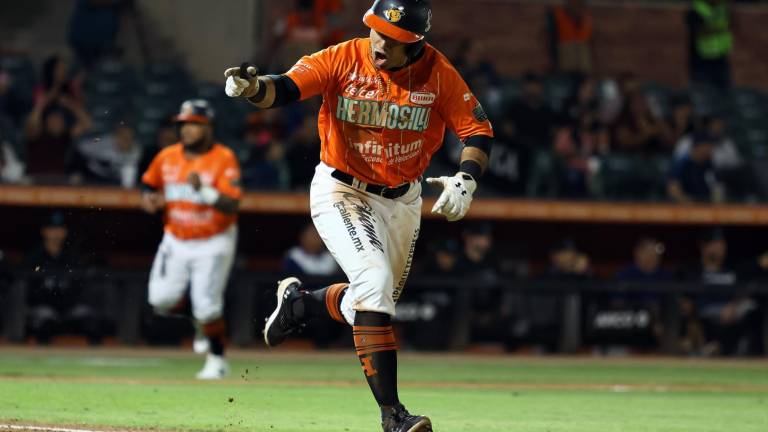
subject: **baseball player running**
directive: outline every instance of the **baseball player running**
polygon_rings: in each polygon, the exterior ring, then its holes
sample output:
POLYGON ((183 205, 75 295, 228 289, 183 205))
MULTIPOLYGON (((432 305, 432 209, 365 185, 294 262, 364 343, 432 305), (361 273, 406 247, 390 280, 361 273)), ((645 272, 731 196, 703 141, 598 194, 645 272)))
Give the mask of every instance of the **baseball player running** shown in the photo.
POLYGON ((206 100, 188 100, 181 105, 180 113, 177 117, 181 141, 162 150, 154 159, 142 179, 145 190, 142 196, 142 207, 150 214, 164 208, 165 232, 151 270, 149 284, 149 302, 157 313, 191 316, 198 332, 206 343, 196 340, 195 350, 207 352, 206 364, 197 374, 198 379, 221 379, 229 373, 229 366, 224 357, 225 324, 222 316, 224 292, 235 254, 237 233, 236 216, 242 192, 240 186, 240 169, 235 155, 229 148, 213 140, 212 122, 214 114, 206 100))
POLYGON ((370 38, 351 40, 305 57, 285 74, 256 77, 253 67, 226 69, 226 94, 246 98, 259 108, 273 108, 322 94, 323 102, 318 118, 322 162, 317 166, 310 193, 311 217, 321 237, 350 281, 308 292, 294 276, 278 283, 278 305, 266 323, 263 335, 268 346, 277 346, 311 317, 324 316, 352 325, 357 354, 373 395, 380 406, 384 432, 423 432, 433 430, 429 417, 409 414, 398 398, 396 372, 397 342, 390 321, 405 284, 419 231, 422 200, 420 180, 432 156, 442 144, 446 125, 460 137, 464 143, 459 170, 455 175, 426 179, 430 184, 442 187, 442 192, 432 210, 453 222, 463 218, 469 209, 477 179, 486 167, 493 130, 483 108, 445 56, 423 40, 431 26, 432 13, 429 0, 377 0, 362 19, 370 29, 370 38))

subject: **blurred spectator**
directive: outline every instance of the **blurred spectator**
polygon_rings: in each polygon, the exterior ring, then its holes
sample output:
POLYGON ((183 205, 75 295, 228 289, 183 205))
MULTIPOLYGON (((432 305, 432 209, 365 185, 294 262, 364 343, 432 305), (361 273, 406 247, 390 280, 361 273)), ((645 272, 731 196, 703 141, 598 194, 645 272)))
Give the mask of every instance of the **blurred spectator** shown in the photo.
POLYGON ((507 116, 513 121, 521 144, 532 149, 546 149, 551 141, 551 128, 555 115, 544 99, 544 88, 540 77, 534 73, 529 73, 524 76, 522 98, 511 106, 508 110, 507 116))
POLYGON ((40 229, 42 239, 41 244, 25 256, 24 269, 34 273, 27 279, 28 293, 28 327, 31 334, 41 343, 48 343, 54 335, 65 333, 86 334, 92 344, 99 342, 101 337, 100 323, 93 308, 88 305, 84 287, 79 275, 71 273, 83 270, 80 259, 75 251, 69 238, 69 231, 61 212, 54 212, 46 223, 40 229))
POLYGON ((476 281, 487 283, 496 283, 500 275, 500 266, 497 258, 493 251, 493 244, 492 229, 490 224, 486 222, 475 222, 467 225, 463 232, 464 248, 457 264, 458 269, 466 276, 471 278, 476 281))
POLYGON ((27 171, 37 182, 54 181, 62 181, 66 173, 66 166, 72 155, 74 141, 79 138, 91 128, 92 122, 90 115, 80 106, 67 97, 61 97, 60 101, 67 110, 55 107, 44 109, 48 105, 45 98, 39 100, 27 120, 25 131, 25 143, 27 167, 27 171), (74 115, 74 123, 70 124, 70 113, 74 115))
POLYGON ((320 276, 330 276, 338 273, 339 269, 334 258, 326 248, 314 225, 310 223, 302 229, 299 239, 299 244, 293 247, 287 252, 282 265, 284 273, 297 276, 303 275, 320 276))
POLYGON ((714 228, 705 231, 699 239, 699 245, 700 261, 691 268, 684 272, 684 277, 689 280, 702 282, 707 284, 724 285, 734 285, 737 281, 737 275, 727 262, 728 247, 725 235, 722 229, 718 228, 714 228))
POLYGON ((81 109, 83 104, 82 82, 85 76, 81 73, 76 74, 74 78, 70 78, 70 68, 69 63, 62 56, 56 55, 47 58, 43 65, 41 83, 37 85, 34 91, 34 102, 35 106, 42 104, 44 110, 54 106, 69 110, 74 110, 73 104, 81 109))
MULTIPOLYGON (((0 120, 4 118, 12 125, 16 128, 20 127, 23 119, 29 107, 27 101, 31 98, 28 96, 25 98, 20 92, 22 91, 18 87, 14 85, 13 77, 6 71, 0 69, 0 120)), ((0 127, 3 127, 2 123, 0 123, 0 127)))
MULTIPOLYGON (((664 244, 654 238, 641 238, 637 243, 633 251, 634 259, 632 263, 617 273, 616 277, 617 281, 645 283, 672 282, 673 278, 672 274, 661 266, 665 248, 664 244)), ((647 342, 658 344, 663 340, 664 329, 661 320, 661 298, 658 293, 642 292, 614 294, 610 299, 613 306, 624 308, 630 307, 647 310, 650 315, 652 325, 650 338, 647 342)), ((684 310, 681 315, 685 316, 684 310)))
POLYGON ((565 0, 564 5, 555 6, 548 12, 548 24, 550 44, 550 51, 552 55, 552 63, 556 71, 571 73, 581 73, 588 74, 593 70, 594 59, 592 46, 594 34, 593 20, 586 8, 586 0, 565 0))
POLYGON ((634 262, 618 272, 615 278, 620 281, 645 282, 667 282, 672 280, 672 274, 668 271, 661 267, 661 264, 665 250, 664 244, 653 238, 642 238, 637 243, 634 249, 634 262))
POLYGON ((598 154, 607 152, 610 142, 609 131, 597 120, 597 114, 591 111, 582 112, 575 125, 564 124, 556 128, 553 150, 554 174, 553 180, 558 197, 575 198, 586 198, 589 194, 589 187, 593 175, 597 172, 599 165, 594 156, 598 154))
POLYGON ((304 55, 317 51, 326 46, 341 42, 345 36, 341 29, 339 13, 343 6, 341 0, 295 0, 293 9, 282 19, 278 20, 273 31, 274 36, 273 48, 270 52, 278 53, 274 58, 278 63, 271 67, 278 70, 284 70, 291 66, 296 60, 304 55))
MULTIPOLYGON (((759 343, 759 319, 757 315, 757 302, 745 295, 713 294, 711 295, 698 295, 693 302, 692 308, 703 325, 705 338, 710 344, 702 350, 704 354, 721 354, 728 355, 753 353, 759 343)), ((728 265, 728 245, 722 229, 716 228, 705 232, 699 241, 700 261, 694 267, 684 273, 687 280, 712 285, 733 285, 737 283, 738 277, 735 271, 728 265)))
POLYGON ((686 17, 688 27, 689 49, 689 71, 691 81, 695 83, 708 84, 723 89, 729 87, 731 82, 730 62, 729 58, 733 48, 733 39, 731 17, 729 6, 726 0, 693 0, 691 8, 686 17))
POLYGON ((620 74, 616 79, 608 78, 603 81, 600 86, 599 113, 600 119, 604 124, 613 125, 616 121, 620 114, 624 112, 632 96, 640 92, 640 83, 636 76, 630 72, 625 72, 620 74))
POLYGON ((461 272, 457 265, 459 258, 459 243, 454 239, 450 238, 437 241, 430 246, 430 254, 429 259, 423 269, 423 273, 427 275, 444 277, 457 276, 461 276, 461 272))
POLYGON ((707 202, 721 202, 723 197, 723 189, 719 182, 712 164, 712 157, 715 146, 714 138, 705 133, 696 133, 693 138, 691 147, 688 154, 674 160, 671 170, 667 187, 668 196, 674 201, 681 203, 696 201, 707 202))
POLYGON ((312 116, 305 116, 299 128, 290 135, 287 141, 287 151, 286 158, 290 175, 290 188, 293 190, 305 188, 310 184, 315 172, 315 167, 320 163, 320 141, 318 135, 316 119, 312 116))
POLYGON ((476 41, 468 39, 464 39, 460 42, 457 54, 460 56, 457 58, 458 64, 454 63, 454 66, 458 69, 473 92, 480 100, 486 108, 492 109, 499 106, 502 97, 501 92, 502 80, 495 68, 492 61, 486 54, 484 45, 476 41))
POLYGON ((544 280, 559 281, 583 281, 593 279, 589 257, 584 253, 579 251, 575 243, 572 239, 566 238, 554 244, 550 250, 550 265, 545 274, 540 277, 544 280))
POLYGON ((282 133, 273 112, 267 111, 260 111, 249 115, 244 134, 244 140, 248 146, 248 155, 242 162, 242 176, 243 186, 247 189, 271 190, 280 189, 287 189, 289 178, 288 166, 285 158, 286 150, 284 144, 280 140, 282 133))
POLYGON ((117 37, 120 21, 121 9, 125 0, 78 0, 70 20, 69 25, 68 42, 82 65, 89 67, 103 57, 117 53, 117 37))
MULTIPOLYGON (((732 138, 726 134, 725 124, 722 118, 715 116, 708 116, 701 119, 701 129, 714 140, 714 147, 712 155, 712 165, 718 179, 723 183, 728 198, 747 198, 755 200, 758 193, 755 182, 738 149, 732 138)), ((693 145, 694 133, 683 136, 678 142, 675 151, 675 157, 680 158, 690 154, 693 145)))
POLYGON ((177 126, 172 117, 169 117, 160 124, 154 135, 154 140, 150 145, 143 148, 141 154, 141 158, 138 164, 138 169, 135 184, 138 184, 143 173, 147 171, 152 161, 161 150, 179 141, 177 126))
POLYGON ((612 143, 614 149, 620 152, 646 155, 652 153, 670 154, 673 143, 672 129, 661 119, 655 116, 650 110, 647 99, 641 92, 628 90, 623 96, 625 100, 623 109, 614 123, 612 143))
MULTIPOLYGON (((525 194, 531 165, 529 161, 531 157, 530 149, 520 144, 516 126, 514 121, 507 117, 501 117, 498 123, 494 123, 495 135, 492 146, 491 153, 493 157, 489 159, 488 167, 484 177, 484 182, 493 188, 495 192, 507 196, 520 196, 525 194)), ((463 143, 455 142, 458 147, 463 148, 463 143)), ((457 152, 457 160, 459 152, 460 148, 457 152)))
POLYGON ((560 117, 566 122, 575 125, 579 124, 579 120, 583 115, 598 116, 597 84, 595 80, 589 77, 581 76, 577 78, 575 90, 566 100, 563 106, 563 110, 560 117))
POLYGON ((472 305, 471 310, 472 333, 474 338, 482 340, 491 340, 498 341, 504 334, 505 319, 501 301, 502 291, 498 285, 501 275, 500 264, 496 255, 493 250, 492 226, 486 222, 474 222, 466 225, 463 232, 464 245, 456 266, 458 273, 475 285, 467 288, 472 290, 459 298, 472 305))
POLYGON ((127 124, 122 122, 110 134, 100 137, 85 139, 78 143, 69 167, 70 181, 75 184, 85 183, 90 184, 119 185, 126 188, 131 188, 136 184, 138 165, 141 154, 141 148, 136 141, 133 128, 127 124))
POLYGON ((18 183, 24 181, 24 165, 18 158, 15 153, 11 144, 5 140, 3 132, 0 128, 0 183, 18 183))
POLYGON ((671 102, 671 115, 670 124, 672 136, 677 145, 675 150, 676 156, 680 156, 678 152, 680 148, 680 140, 687 135, 692 134, 696 127, 693 114, 693 105, 691 99, 686 95, 681 95, 674 98, 671 102))

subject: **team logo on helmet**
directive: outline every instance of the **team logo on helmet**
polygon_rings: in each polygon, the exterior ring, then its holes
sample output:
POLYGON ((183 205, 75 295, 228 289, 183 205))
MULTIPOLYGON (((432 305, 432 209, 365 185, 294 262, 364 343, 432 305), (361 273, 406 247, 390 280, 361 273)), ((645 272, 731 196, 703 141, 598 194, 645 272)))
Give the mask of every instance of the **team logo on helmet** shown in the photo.
POLYGON ((384 14, 388 21, 395 23, 399 22, 406 14, 403 6, 396 7, 398 8, 393 7, 384 11, 384 14))

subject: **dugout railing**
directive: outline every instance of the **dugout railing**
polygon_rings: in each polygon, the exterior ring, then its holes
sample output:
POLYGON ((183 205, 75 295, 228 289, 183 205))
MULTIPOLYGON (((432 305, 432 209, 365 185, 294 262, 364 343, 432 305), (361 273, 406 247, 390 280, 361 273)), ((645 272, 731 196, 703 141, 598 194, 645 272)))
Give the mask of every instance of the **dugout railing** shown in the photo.
MULTIPOLYGON (((757 325, 763 352, 768 345, 768 281, 721 285, 690 283, 632 283, 609 281, 586 281, 564 282, 505 279, 490 282, 471 279, 416 275, 411 277, 398 305, 397 324, 406 329, 402 336, 408 347, 433 350, 464 350, 476 341, 477 323, 484 320, 485 335, 501 342, 518 337, 515 327, 521 325, 549 329, 542 336, 557 353, 575 353, 586 346, 601 343, 618 345, 635 343, 634 336, 654 323, 662 325, 663 333, 652 348, 667 354, 677 354, 682 322, 679 304, 681 298, 728 298, 747 295, 756 303, 757 325), (624 299, 624 307, 606 306, 612 299, 624 299), (595 328, 605 324, 610 328, 595 328)), ((0 287, 0 323, 3 339, 11 344, 27 341, 27 301, 30 282, 42 278, 77 279, 85 288, 85 296, 96 310, 113 322, 115 338, 121 343, 131 345, 143 343, 142 320, 152 313, 146 301, 147 271, 92 269, 85 271, 44 272, 13 270, 0 287)), ((238 271, 231 278, 227 291, 227 315, 230 342, 239 346, 254 346, 260 342, 260 325, 273 308, 276 274, 238 271)), ((305 277, 306 286, 318 287, 338 282, 338 278, 305 277)), ((535 330, 523 338, 523 343, 541 343, 535 330)))

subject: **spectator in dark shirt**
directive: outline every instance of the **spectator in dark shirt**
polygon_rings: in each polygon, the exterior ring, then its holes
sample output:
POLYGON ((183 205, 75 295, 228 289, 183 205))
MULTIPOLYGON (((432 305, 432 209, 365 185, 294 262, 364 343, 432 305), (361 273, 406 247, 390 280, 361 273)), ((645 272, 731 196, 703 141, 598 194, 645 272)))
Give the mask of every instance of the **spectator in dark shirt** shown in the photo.
POLYGON ((339 269, 334 258, 325 247, 323 242, 316 230, 313 224, 307 224, 301 232, 298 245, 293 247, 287 252, 282 265, 284 274, 292 275, 331 276, 338 273, 339 269))
POLYGON ((472 330, 476 338, 483 340, 499 340, 504 334, 504 320, 501 301, 501 288, 497 285, 501 275, 499 262, 493 250, 493 239, 491 225, 485 222, 474 222, 467 225, 463 232, 464 246, 456 266, 467 282, 471 282, 474 286, 466 286, 465 296, 462 300, 471 305, 472 330))
POLYGON ((555 115, 545 101, 543 85, 539 76, 529 72, 523 79, 523 90, 522 99, 514 104, 509 108, 507 116, 514 121, 521 144, 532 149, 548 149, 552 136, 551 129, 555 115))
POLYGON ((627 94, 623 109, 616 120, 613 129, 612 145, 616 151, 624 153, 645 155, 652 154, 671 154, 673 143, 673 134, 668 124, 663 119, 656 117, 651 111, 646 96, 639 92, 627 94))
POLYGON ((561 281, 585 281, 593 278, 590 261, 589 257, 578 249, 575 243, 572 239, 566 238, 556 243, 550 250, 550 265, 547 271, 541 278, 542 280, 561 281))
POLYGON ((562 112, 560 116, 564 122, 577 126, 581 118, 585 115, 593 116, 597 119, 599 105, 597 97, 597 84, 595 80, 589 77, 581 76, 576 79, 577 82, 575 90, 564 103, 562 112))
MULTIPOLYGON (((714 143, 712 155, 712 166, 718 179, 723 185, 725 194, 728 199, 738 199, 756 201, 761 193, 755 185, 758 184, 744 160, 735 142, 726 132, 725 122, 721 117, 713 115, 703 117, 700 121, 702 131, 711 137, 714 143)), ((690 154, 695 134, 691 133, 684 136, 676 143, 675 156, 679 158, 690 154)))
POLYGON ((666 282, 672 280, 672 274, 661 266, 661 264, 665 248, 664 244, 653 238, 642 238, 637 243, 634 249, 634 259, 633 263, 619 271, 616 276, 617 280, 623 281, 644 282, 666 282))
POLYGON ((490 223, 480 222, 476 222, 467 225, 463 232, 464 248, 457 265, 464 275, 472 278, 476 281, 488 283, 493 283, 497 282, 500 275, 500 267, 496 256, 493 252, 493 244, 492 229, 490 223))
POLYGON ((25 136, 27 171, 35 182, 61 182, 66 181, 66 169, 68 161, 72 158, 73 142, 84 134, 91 127, 92 121, 87 112, 68 98, 59 98, 70 111, 55 107, 44 110, 44 107, 48 105, 43 99, 38 102, 27 120, 25 131, 25 136), (74 121, 71 125, 70 113, 74 113, 74 121))
POLYGON ((260 111, 249 115, 244 134, 244 140, 248 146, 248 155, 242 163, 242 179, 244 187, 248 189, 271 190, 287 188, 289 179, 288 167, 285 158, 286 149, 282 141, 283 135, 274 113, 270 111, 260 111))
POLYGON ((43 104, 43 109, 47 109, 53 106, 60 107, 66 110, 73 110, 72 104, 82 108, 84 104, 84 99, 82 89, 82 84, 84 77, 83 73, 79 72, 72 78, 70 78, 70 65, 61 55, 54 55, 47 58, 43 64, 41 82, 34 90, 34 105, 43 104))
POLYGON ((457 265, 459 258, 459 243, 455 239, 449 238, 434 243, 430 248, 430 256, 429 260, 424 267, 423 272, 428 275, 443 277, 457 276, 461 276, 461 272, 457 265))
POLYGON ((714 139, 706 133, 696 133, 693 138, 691 149, 688 154, 675 160, 671 168, 667 189, 669 197, 676 202, 683 203, 695 201, 708 202, 718 202, 722 200, 723 190, 718 181, 712 162, 712 158, 715 145, 714 139))
POLYGON ((587 111, 581 113, 576 124, 562 124, 556 128, 553 146, 554 177, 552 180, 555 184, 558 197, 569 198, 583 198, 589 195, 593 175, 598 171, 598 165, 594 156, 607 152, 610 145, 609 133, 598 120, 597 112, 587 111))
MULTIPOLYGON (((664 244, 654 238, 642 238, 637 243, 633 251, 634 257, 634 262, 618 272, 615 278, 619 281, 627 282, 648 283, 670 282, 673 278, 673 274, 661 266, 665 248, 664 244)), ((659 344, 663 339, 664 329, 661 320, 661 299, 658 293, 645 292, 614 294, 611 299, 613 307, 628 308, 639 308, 647 310, 650 315, 651 320, 652 340, 659 344)))
MULTIPOLYGON (((747 295, 723 293, 721 294, 704 294, 685 299, 693 304, 691 308, 703 325, 704 336, 708 343, 702 350, 703 354, 741 355, 753 353, 759 343, 759 320, 757 312, 757 303, 747 295)), ((685 273, 685 277, 688 281, 701 283, 708 285, 730 286, 738 283, 738 274, 728 265, 728 244, 722 229, 716 228, 705 231, 699 241, 700 261, 685 273)))
POLYGON ((694 117, 692 101, 687 95, 682 95, 675 98, 671 101, 671 111, 670 126, 672 133, 673 140, 676 142, 676 153, 679 146, 679 142, 682 138, 691 134, 696 130, 696 123, 694 117))
POLYGON ((77 272, 83 270, 82 263, 69 238, 69 231, 61 212, 54 212, 40 230, 42 240, 40 245, 26 255, 24 268, 33 274, 27 279, 28 293, 27 302, 29 311, 28 320, 28 329, 39 343, 48 343, 54 335, 65 333, 85 334, 93 344, 101 339, 100 321, 93 307, 88 304, 83 281, 77 272))

